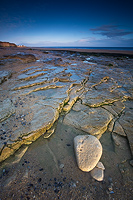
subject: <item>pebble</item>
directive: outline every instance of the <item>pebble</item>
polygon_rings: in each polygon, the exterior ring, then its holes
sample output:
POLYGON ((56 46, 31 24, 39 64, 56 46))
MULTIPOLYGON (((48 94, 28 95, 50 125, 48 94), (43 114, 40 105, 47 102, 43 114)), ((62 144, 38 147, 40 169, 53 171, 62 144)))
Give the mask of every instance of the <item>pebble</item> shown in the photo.
POLYGON ((60 164, 60 166, 59 166, 61 169, 64 168, 64 164, 60 164))
POLYGON ((43 171, 43 168, 40 168, 39 171, 43 171))
POLYGON ((91 176, 96 180, 99 181, 103 181, 104 175, 104 170, 103 170, 100 168, 95 167, 91 172, 91 176))
POLYGON ((99 163, 95 166, 100 169, 105 170, 105 168, 102 162, 97 162, 99 163))

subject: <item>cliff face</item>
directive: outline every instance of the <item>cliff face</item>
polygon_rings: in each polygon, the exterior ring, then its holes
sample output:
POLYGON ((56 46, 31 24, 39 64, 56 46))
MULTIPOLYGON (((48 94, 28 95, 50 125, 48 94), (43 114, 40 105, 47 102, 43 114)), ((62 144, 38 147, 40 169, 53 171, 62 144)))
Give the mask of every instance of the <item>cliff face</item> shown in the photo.
POLYGON ((1 42, 0 40, 0 47, 17 47, 17 45, 13 43, 5 42, 1 42))

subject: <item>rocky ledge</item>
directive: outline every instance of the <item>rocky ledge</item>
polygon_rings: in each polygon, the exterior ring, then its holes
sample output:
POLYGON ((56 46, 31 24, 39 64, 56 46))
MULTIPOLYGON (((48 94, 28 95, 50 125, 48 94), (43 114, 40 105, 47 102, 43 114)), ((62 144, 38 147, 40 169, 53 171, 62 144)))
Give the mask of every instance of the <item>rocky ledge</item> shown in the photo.
MULTIPOLYGON (((132 175, 131 170, 133 163, 132 157, 133 153, 133 133, 132 128, 133 110, 132 99, 133 101, 132 79, 133 69, 132 62, 132 58, 122 56, 94 55, 90 54, 66 51, 45 51, 42 49, 23 49, 19 48, 19 53, 17 48, 3 48, 0 52, 0 152, 0 159, 2 171, 2 175, 0 181, 3 187, 2 192, 4 199, 6 194, 12 195, 14 190, 21 200, 21 197, 18 192, 24 190, 24 198, 27 199, 25 190, 27 184, 33 188, 32 192, 28 190, 31 199, 37 195, 36 190, 38 186, 39 194, 43 194, 44 190, 49 194, 53 186, 53 193, 60 194, 62 189, 68 186, 68 190, 62 190, 62 196, 65 192, 70 191, 69 196, 71 200, 72 188, 76 188, 76 191, 83 192, 81 199, 87 199, 93 197, 97 188, 98 200, 100 193, 104 194, 106 199, 115 197, 109 197, 117 192, 116 199, 127 199, 130 195, 132 180, 132 175), (5 162, 10 163, 9 174, 5 175, 9 169, 5 167, 5 162), (56 181, 57 174, 62 182, 56 181), (90 192, 90 187, 93 188, 94 193, 90 192), (67 185, 66 177, 70 180, 67 185), (44 183, 48 181, 46 189, 44 183), (49 183, 53 179, 53 185, 49 183), (93 179, 89 178, 90 174, 93 179), (41 180, 43 181, 40 188, 41 180), (84 192, 86 186, 86 193, 84 192), (118 193, 121 191, 122 195, 118 193)), ((76 193, 77 197, 80 193, 76 193)), ((37 196, 38 200, 41 197, 37 196)))
POLYGON ((51 135, 51 130, 48 134, 49 130, 58 119, 61 113, 65 113, 63 123, 85 132, 90 135, 94 135, 99 139, 108 130, 109 130, 115 145, 119 146, 121 148, 125 148, 126 141, 129 143, 131 152, 133 152, 132 119, 132 82, 131 59, 127 58, 118 59, 115 57, 100 57, 81 55, 79 53, 61 52, 52 52, 46 53, 42 51, 35 51, 34 55, 27 50, 26 52, 16 52, 13 54, 4 55, 0 58, 6 60, 2 66, 1 64, 0 79, 1 86, 0 117, 0 133, 1 137, 0 146, 0 161, 4 160, 14 153, 19 148, 24 144, 30 144, 43 134, 51 135), (22 62, 17 62, 17 60, 22 60, 22 62))

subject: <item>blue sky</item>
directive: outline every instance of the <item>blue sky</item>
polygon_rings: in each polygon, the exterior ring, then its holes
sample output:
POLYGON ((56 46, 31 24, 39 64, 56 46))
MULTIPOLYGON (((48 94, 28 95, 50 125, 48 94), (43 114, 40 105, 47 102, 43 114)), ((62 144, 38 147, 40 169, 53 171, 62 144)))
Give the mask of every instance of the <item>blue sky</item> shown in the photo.
POLYGON ((107 47, 133 47, 133 1, 129 0, 124 1, 114 0, 84 0, 80 1, 66 0, 28 0, 19 1, 13 0, 5 0, 1 2, 0 11, 0 41, 6 41, 13 42, 17 44, 23 44, 29 46, 64 46, 107 47))

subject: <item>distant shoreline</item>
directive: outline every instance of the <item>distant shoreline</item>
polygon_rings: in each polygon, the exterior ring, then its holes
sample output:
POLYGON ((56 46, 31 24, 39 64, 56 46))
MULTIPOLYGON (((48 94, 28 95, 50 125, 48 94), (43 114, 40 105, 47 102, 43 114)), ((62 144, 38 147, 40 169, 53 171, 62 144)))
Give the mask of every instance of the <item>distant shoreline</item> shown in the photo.
POLYGON ((133 56, 133 50, 115 50, 99 49, 84 49, 80 48, 82 49, 78 48, 60 48, 56 47, 58 48, 54 47, 55 48, 51 47, 28 47, 26 48, 37 49, 48 51, 70 51, 74 52, 87 53, 92 53, 92 54, 94 53, 99 54, 114 55, 125 56, 123 55, 127 56, 129 55, 133 56))

